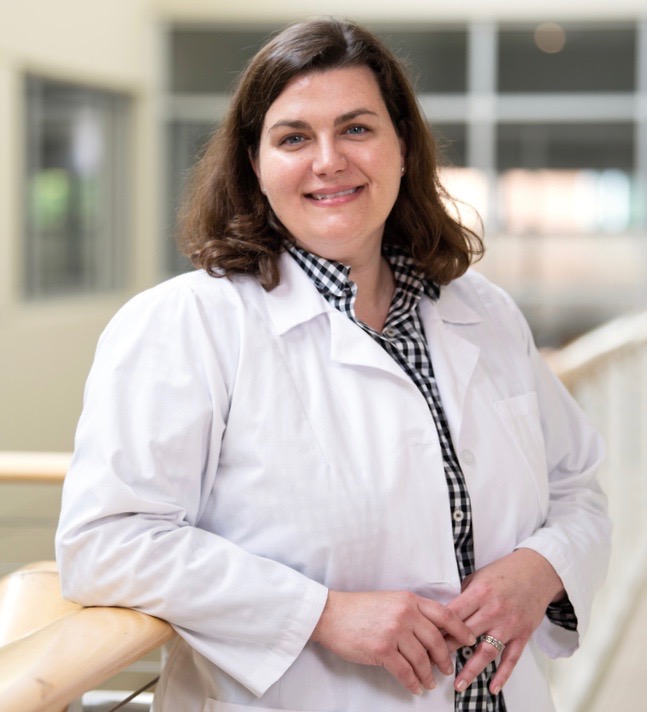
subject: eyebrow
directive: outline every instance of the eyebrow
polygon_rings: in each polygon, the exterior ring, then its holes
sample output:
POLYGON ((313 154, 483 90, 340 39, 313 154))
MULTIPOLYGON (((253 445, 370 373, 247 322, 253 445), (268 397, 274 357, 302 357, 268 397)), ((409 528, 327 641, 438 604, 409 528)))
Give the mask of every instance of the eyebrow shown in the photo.
MULTIPOLYGON (((335 127, 341 125, 358 117, 359 116, 366 115, 379 116, 376 112, 367 108, 359 108, 345 113, 336 118, 334 122, 335 127)), ((278 128, 290 128, 300 130, 304 130, 310 128, 310 126, 307 122, 300 120, 282 120, 277 122, 268 129, 268 133, 278 128)))

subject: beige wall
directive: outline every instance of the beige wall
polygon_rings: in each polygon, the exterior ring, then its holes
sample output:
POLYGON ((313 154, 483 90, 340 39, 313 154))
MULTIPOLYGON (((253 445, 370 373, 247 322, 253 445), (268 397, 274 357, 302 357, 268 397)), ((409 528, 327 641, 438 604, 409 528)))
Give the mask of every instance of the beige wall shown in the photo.
POLYGON ((646 14, 644 0, 520 0, 516 2, 509 0, 406 0, 398 2, 391 0, 297 0, 249 0, 237 3, 220 0, 155 0, 161 14, 169 18, 190 20, 211 18, 219 20, 244 21, 288 21, 315 14, 335 15, 363 20, 412 21, 423 19, 460 20, 479 18, 512 18, 537 20, 579 18, 635 17, 646 14))
POLYGON ((70 449, 81 402, 82 390, 98 335, 110 316, 130 294, 158 279, 155 213, 156 169, 155 105, 155 29, 150 0, 21 0, 0 0, 0 197, 0 449, 70 449), (129 287, 126 292, 98 299, 81 298, 24 303, 20 296, 23 151, 23 73, 32 72, 63 80, 75 81, 124 92, 132 97, 134 150, 132 154, 135 192, 132 201, 131 234, 136 236, 131 245, 129 287))

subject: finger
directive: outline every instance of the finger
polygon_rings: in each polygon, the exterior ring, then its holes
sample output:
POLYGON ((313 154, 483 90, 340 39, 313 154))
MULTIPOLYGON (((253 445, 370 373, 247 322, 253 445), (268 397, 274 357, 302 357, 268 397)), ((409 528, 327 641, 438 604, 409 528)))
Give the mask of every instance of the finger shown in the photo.
POLYGON ((452 636, 447 635, 445 638, 445 642, 447 646, 450 655, 454 653, 461 648, 465 646, 452 636))
POLYGON ((425 626, 421 625, 417 626, 414 632, 419 644, 426 652, 431 665, 436 665, 443 674, 448 675, 453 674, 454 670, 451 654, 446 641, 439 629, 432 624, 425 626))
POLYGON ((467 661, 457 677, 455 681, 455 689, 460 692, 464 691, 468 686, 472 684, 478 675, 492 662, 498 657, 499 653, 496 647, 482 641, 477 647, 471 658, 467 661))
POLYGON ((470 646, 476 644, 476 637, 472 630, 464 623, 462 618, 455 611, 450 608, 430 599, 421 599, 419 606, 420 611, 428 620, 445 633, 453 637, 463 645, 470 646))
POLYGON ((422 694, 422 689, 421 682, 414 671, 411 665, 403 655, 398 651, 385 655, 382 659, 382 665, 400 684, 414 694, 418 695, 422 694))
POLYGON ((525 643, 519 640, 514 640, 506 647, 502 654, 500 663, 495 674, 492 678, 490 685, 490 691, 495 695, 499 693, 508 680, 519 660, 525 646, 525 643))
POLYGON ((417 644, 423 648, 430 662, 430 665, 436 665, 441 672, 446 675, 452 675, 454 671, 454 665, 452 659, 451 652, 447 646, 447 642, 439 629, 426 618, 422 618, 421 622, 417 623, 413 631, 417 644))
POLYGON ((427 651, 423 645, 413 635, 410 640, 405 640, 398 644, 398 648, 399 652, 407 661, 412 668, 421 686, 428 690, 436 688, 436 681, 433 672, 431 661, 427 651))
POLYGON ((483 601, 472 591, 465 587, 462 592, 446 606, 453 612, 463 621, 465 621, 479 611, 482 606, 483 601))

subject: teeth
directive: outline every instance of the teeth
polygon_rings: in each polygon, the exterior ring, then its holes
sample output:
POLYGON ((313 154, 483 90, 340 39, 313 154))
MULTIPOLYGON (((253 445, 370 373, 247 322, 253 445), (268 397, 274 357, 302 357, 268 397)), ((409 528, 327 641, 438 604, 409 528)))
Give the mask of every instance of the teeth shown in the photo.
POLYGON ((352 194, 356 192, 357 188, 352 188, 347 190, 346 190, 335 193, 329 193, 325 194, 319 193, 311 193, 312 197, 316 200, 330 199, 333 198, 340 197, 352 194))

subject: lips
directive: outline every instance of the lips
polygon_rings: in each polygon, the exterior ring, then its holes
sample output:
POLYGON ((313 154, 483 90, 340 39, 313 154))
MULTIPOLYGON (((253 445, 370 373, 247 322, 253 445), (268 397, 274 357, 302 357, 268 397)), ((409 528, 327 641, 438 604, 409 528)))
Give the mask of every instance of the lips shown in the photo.
POLYGON ((334 192, 315 192, 308 194, 308 198, 309 197, 317 201, 326 200, 330 200, 338 198, 342 198, 356 193, 360 190, 361 187, 354 187, 334 192))

